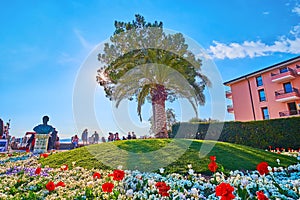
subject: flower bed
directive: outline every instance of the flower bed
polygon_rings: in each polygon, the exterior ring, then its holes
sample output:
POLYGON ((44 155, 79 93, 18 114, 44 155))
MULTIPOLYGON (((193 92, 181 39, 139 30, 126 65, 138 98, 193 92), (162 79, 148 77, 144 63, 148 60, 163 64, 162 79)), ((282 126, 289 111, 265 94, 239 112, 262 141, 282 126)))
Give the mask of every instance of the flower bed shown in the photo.
POLYGON ((54 169, 39 165, 38 159, 43 159, 48 155, 36 156, 29 154, 20 155, 2 156, 0 160, 0 199, 179 199, 266 199, 300 199, 300 164, 290 166, 287 168, 278 167, 270 168, 267 163, 258 163, 257 170, 249 172, 233 171, 226 175, 217 171, 218 165, 215 157, 211 157, 211 163, 208 163, 208 167, 215 173, 210 177, 205 177, 200 174, 195 173, 191 165, 187 166, 189 169, 189 173, 184 175, 175 173, 171 174, 157 173, 144 173, 137 171, 133 171, 117 169, 112 171, 108 170, 87 170, 81 167, 77 167, 75 162, 72 166, 63 165, 59 168, 54 169))

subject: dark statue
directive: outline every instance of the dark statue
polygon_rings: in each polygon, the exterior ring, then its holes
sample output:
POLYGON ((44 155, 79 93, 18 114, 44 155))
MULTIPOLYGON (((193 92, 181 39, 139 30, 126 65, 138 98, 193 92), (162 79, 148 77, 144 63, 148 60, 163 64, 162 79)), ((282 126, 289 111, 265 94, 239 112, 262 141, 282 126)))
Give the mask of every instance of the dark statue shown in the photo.
MULTIPOLYGON (((43 120, 43 124, 38 125, 32 129, 38 134, 49 134, 50 137, 48 141, 48 150, 50 150, 54 148, 54 144, 57 136, 57 132, 54 127, 53 127, 50 125, 48 125, 49 118, 48 116, 44 116, 42 120, 43 120)), ((27 144, 28 148, 34 138, 34 134, 32 134, 31 138, 28 140, 27 144)))

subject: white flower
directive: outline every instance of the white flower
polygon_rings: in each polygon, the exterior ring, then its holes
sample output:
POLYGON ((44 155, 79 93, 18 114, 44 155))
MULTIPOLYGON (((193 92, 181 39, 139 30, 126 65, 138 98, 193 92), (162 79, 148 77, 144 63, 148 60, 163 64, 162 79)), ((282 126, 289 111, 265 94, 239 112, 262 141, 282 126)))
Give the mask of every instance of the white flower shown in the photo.
POLYGON ((192 165, 190 164, 188 164, 188 168, 191 169, 192 167, 192 165))
POLYGON ((194 170, 193 169, 189 169, 188 173, 191 175, 195 174, 194 173, 194 170))
POLYGON ((195 188, 191 188, 191 191, 190 192, 192 196, 197 197, 198 195, 198 190, 195 188))
POLYGON ((165 169, 163 168, 158 169, 160 170, 160 173, 164 173, 165 169))
POLYGON ((269 166, 267 167, 268 171, 272 171, 272 167, 269 166))
POLYGON ((134 197, 133 196, 133 191, 134 190, 130 189, 126 191, 126 196, 130 198, 134 197))
POLYGON ((280 159, 276 159, 276 161, 278 164, 279 166, 280 164, 280 159))
POLYGON ((247 178, 245 177, 243 177, 241 181, 241 185, 245 187, 247 186, 249 182, 247 178))

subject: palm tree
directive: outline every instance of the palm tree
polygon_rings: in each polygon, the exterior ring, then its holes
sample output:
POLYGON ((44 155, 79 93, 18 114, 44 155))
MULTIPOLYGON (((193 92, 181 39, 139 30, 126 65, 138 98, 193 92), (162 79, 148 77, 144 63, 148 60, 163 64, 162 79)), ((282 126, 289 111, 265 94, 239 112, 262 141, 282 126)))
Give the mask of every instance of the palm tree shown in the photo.
POLYGON ((147 99, 152 103, 153 119, 153 129, 156 138, 167 138, 165 102, 168 100, 173 101, 178 98, 186 98, 192 105, 196 113, 198 104, 204 104, 205 100, 203 93, 204 87, 210 83, 206 76, 201 73, 201 60, 195 58, 194 54, 188 50, 188 46, 185 42, 183 35, 179 33, 171 35, 168 35, 163 32, 162 23, 146 23, 142 16, 136 14, 136 20, 131 23, 115 22, 116 32, 111 38, 111 43, 105 43, 104 53, 98 55, 99 61, 106 64, 103 68, 99 69, 97 79, 98 83, 103 86, 107 97, 116 101, 116 107, 124 99, 132 99, 136 98, 138 103, 137 108, 137 113, 142 121, 141 108, 147 99))

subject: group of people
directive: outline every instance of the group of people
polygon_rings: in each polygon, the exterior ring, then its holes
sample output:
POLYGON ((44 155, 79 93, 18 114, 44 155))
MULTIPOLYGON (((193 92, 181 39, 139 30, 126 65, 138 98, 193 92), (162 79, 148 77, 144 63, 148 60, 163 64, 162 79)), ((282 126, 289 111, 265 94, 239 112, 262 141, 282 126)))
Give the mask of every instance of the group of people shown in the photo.
POLYGON ((7 125, 4 125, 4 123, 2 119, 0 117, 0 139, 5 139, 9 138, 10 121, 5 124, 7 125))
MULTIPOLYGON (((108 140, 107 140, 108 142, 120 140, 119 134, 117 131, 114 135, 112 132, 109 132, 108 140)), ((127 137, 123 136, 122 139, 122 140, 137 139, 136 134, 133 132, 130 133, 129 131, 127 137)), ((105 138, 104 141, 101 142, 105 142, 105 138)))
MULTIPOLYGON (((33 129, 36 133, 41 134, 49 134, 48 145, 48 150, 57 149, 59 149, 60 145, 59 138, 57 133, 58 133, 56 129, 50 125, 48 125, 49 117, 44 115, 43 120, 43 124, 41 124, 37 126, 33 129)), ((84 129, 82 133, 81 138, 83 146, 85 145, 92 144, 97 144, 99 141, 99 135, 96 130, 93 135, 90 137, 88 137, 88 129, 84 129)), ((109 132, 109 135, 107 140, 108 142, 113 141, 120 140, 120 137, 118 132, 117 131, 114 135, 112 132, 109 132)), ((75 148, 79 147, 79 139, 78 135, 76 135, 71 137, 71 139, 72 147, 75 148)), ((128 132, 127 137, 123 136, 122 139, 123 140, 137 139, 136 133, 132 132, 128 132)), ((34 138, 34 133, 27 142, 28 148, 32 142, 34 138)), ((103 137, 101 138, 102 142, 106 142, 105 138, 103 137)))
MULTIPOLYGON (((88 137, 88 129, 85 129, 82 134, 81 137, 81 138, 83 145, 93 144, 97 144, 99 141, 99 135, 97 131, 95 131, 93 135, 90 137, 88 137)), ((77 148, 79 143, 79 137, 76 135, 71 138, 71 142, 73 146, 73 148, 77 148)))

